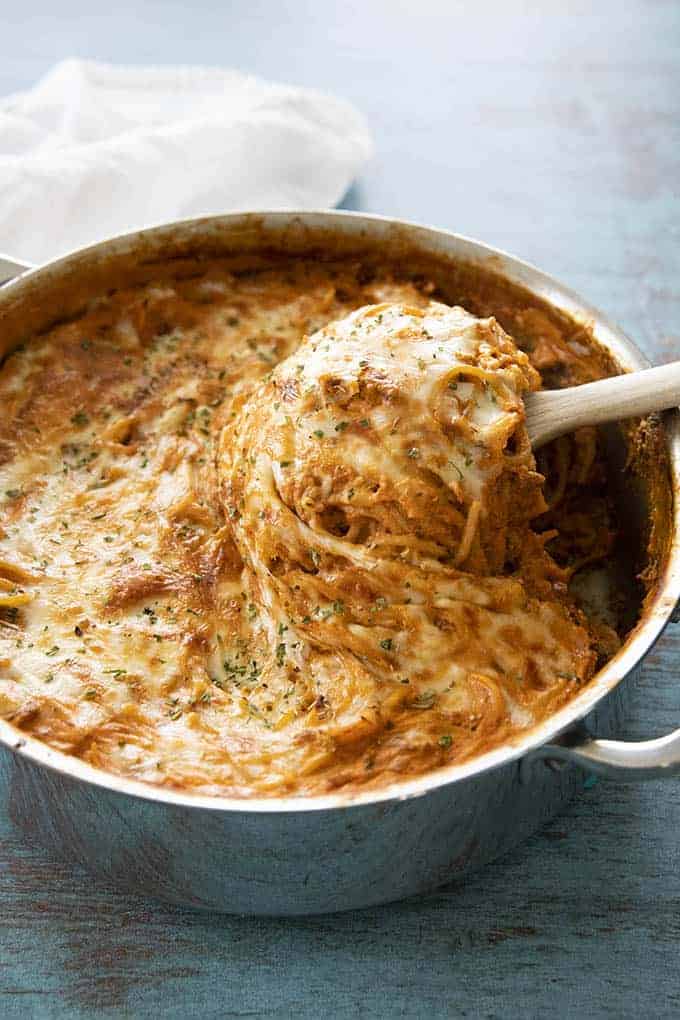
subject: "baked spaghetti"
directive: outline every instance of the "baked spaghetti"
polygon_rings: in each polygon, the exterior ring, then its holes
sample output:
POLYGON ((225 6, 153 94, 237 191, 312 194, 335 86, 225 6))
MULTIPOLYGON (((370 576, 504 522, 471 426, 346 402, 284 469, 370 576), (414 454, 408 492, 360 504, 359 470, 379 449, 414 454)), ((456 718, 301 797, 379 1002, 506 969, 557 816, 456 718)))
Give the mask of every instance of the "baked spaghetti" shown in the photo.
POLYGON ((291 261, 237 272, 217 263, 183 278, 166 277, 102 294, 78 317, 54 327, 7 357, 0 373, 0 712, 17 726, 58 748, 114 773, 195 792, 241 796, 301 795, 376 786, 472 757, 545 718, 572 697, 616 648, 619 639, 607 622, 585 613, 570 581, 584 566, 608 555, 614 530, 591 429, 549 447, 537 469, 524 429, 522 395, 546 378, 580 382, 601 372, 584 338, 565 337, 536 307, 513 311, 522 351, 491 314, 493 308, 447 306, 427 280, 358 264, 291 261))

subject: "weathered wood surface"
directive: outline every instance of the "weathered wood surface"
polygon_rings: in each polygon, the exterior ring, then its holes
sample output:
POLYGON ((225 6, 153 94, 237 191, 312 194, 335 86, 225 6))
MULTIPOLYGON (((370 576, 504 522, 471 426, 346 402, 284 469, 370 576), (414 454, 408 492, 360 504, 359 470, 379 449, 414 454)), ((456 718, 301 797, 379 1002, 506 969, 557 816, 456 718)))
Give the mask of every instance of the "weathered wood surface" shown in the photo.
MULTIPOLYGON (((176 61, 232 64, 272 77, 328 88, 355 100, 370 115, 379 147, 375 162, 347 199, 347 205, 448 226, 520 254, 560 277, 618 320, 651 357, 670 360, 680 354, 680 4, 667 2, 462 3, 422 0, 407 14, 405 5, 382 2, 315 3, 311 0, 175 3, 121 1, 105 8, 79 0, 4 5, 0 22, 0 92, 26 85, 57 58, 73 53, 120 61, 176 61)), ((19 839, 5 819, 0 819, 0 1014, 3 1018, 116 1016, 351 1017, 675 1017, 680 1012, 680 782, 643 786, 597 783, 545 832, 460 887, 390 907, 320 919, 279 921, 204 916, 127 897, 19 839)), ((630 714, 629 737, 659 734, 680 725, 678 683, 680 628, 672 628, 651 655, 630 714)))

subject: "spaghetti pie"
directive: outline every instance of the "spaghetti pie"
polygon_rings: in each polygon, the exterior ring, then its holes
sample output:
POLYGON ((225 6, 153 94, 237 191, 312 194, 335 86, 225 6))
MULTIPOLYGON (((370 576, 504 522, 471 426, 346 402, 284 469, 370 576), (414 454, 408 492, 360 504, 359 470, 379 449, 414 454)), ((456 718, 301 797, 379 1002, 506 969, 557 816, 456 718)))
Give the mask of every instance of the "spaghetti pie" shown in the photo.
POLYGON ((567 341, 536 307, 513 312, 527 355, 489 313, 478 316, 432 299, 433 285, 380 268, 294 261, 238 272, 217 263, 183 279, 166 278, 99 296, 79 318, 56 326, 7 358, 0 374, 0 686, 0 713, 22 729, 109 772, 196 792, 242 796, 304 794, 376 786, 472 757, 543 719, 573 696, 617 646, 617 635, 604 621, 586 616, 569 583, 578 570, 608 554, 613 530, 591 430, 551 446, 539 472, 524 429, 522 394, 541 385, 538 371, 571 373, 576 381, 596 375, 592 354, 583 342, 567 341))

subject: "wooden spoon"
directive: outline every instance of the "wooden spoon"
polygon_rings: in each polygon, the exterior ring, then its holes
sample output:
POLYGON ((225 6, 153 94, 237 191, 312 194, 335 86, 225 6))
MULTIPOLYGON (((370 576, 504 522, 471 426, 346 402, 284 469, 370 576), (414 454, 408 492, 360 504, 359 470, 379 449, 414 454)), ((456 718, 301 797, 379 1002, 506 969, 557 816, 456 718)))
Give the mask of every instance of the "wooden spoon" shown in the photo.
POLYGON ((534 450, 551 440, 580 427, 641 416, 680 405, 680 361, 564 389, 532 392, 525 396, 526 427, 534 450))

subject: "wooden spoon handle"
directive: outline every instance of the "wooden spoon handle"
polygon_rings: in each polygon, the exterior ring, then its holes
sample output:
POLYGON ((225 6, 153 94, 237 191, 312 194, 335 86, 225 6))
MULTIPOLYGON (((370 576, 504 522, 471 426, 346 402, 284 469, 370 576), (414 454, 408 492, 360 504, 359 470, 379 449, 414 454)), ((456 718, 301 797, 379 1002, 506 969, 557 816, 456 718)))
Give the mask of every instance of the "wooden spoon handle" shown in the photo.
POLYGON ((632 373, 629 373, 561 390, 543 391, 528 394, 525 399, 526 425, 534 450, 552 439, 586 425, 593 425, 640 416, 680 405, 680 361, 632 373))

